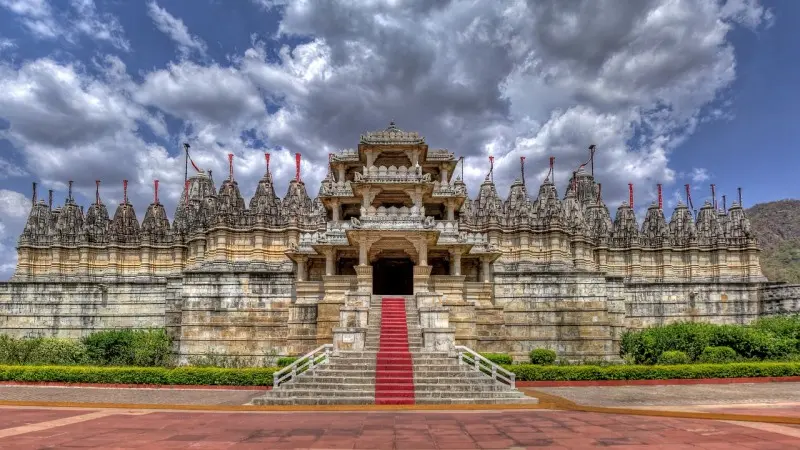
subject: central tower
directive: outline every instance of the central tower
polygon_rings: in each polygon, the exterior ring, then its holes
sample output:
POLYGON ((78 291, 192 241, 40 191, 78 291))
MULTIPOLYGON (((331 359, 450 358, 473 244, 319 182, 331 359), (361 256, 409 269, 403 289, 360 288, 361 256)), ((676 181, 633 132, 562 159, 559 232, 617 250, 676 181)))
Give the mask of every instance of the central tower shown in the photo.
MULTIPOLYGON (((462 180, 452 175, 458 163, 453 153, 443 149, 430 150, 419 133, 402 131, 392 122, 387 129, 361 135, 357 150, 348 150, 330 155, 328 176, 321 183, 319 198, 327 213, 326 230, 302 235, 298 246, 287 253, 299 265, 306 265, 315 259, 324 258, 324 297, 320 303, 339 303, 340 316, 352 315, 351 324, 366 325, 361 308, 366 309, 371 295, 415 295, 419 307, 435 304, 437 294, 431 284, 431 275, 451 276, 463 294, 462 257, 469 254, 470 258, 491 261, 501 254, 490 246, 483 235, 460 233, 458 215, 467 197, 466 186, 462 180), (342 286, 343 276, 356 275, 355 287, 342 286)), ((298 266, 298 277, 304 276, 308 269, 298 266)), ((319 341, 325 341, 326 335, 318 331, 319 341)))

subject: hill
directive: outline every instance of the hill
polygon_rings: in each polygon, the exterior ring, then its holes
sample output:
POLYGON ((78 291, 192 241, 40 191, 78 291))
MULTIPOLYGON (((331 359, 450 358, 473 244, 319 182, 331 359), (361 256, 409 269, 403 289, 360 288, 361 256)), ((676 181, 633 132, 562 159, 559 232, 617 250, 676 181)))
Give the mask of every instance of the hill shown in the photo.
POLYGON ((792 283, 800 283, 800 200, 782 200, 772 202, 757 204, 745 211, 762 250, 761 259, 763 271, 770 281, 784 281, 792 283))

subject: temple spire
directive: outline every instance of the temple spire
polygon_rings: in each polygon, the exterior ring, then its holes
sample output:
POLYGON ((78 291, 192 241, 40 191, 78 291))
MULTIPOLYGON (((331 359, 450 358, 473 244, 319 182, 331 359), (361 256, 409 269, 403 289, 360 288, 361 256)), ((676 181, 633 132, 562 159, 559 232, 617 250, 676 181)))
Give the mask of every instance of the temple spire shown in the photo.
POLYGON ((37 184, 38 183, 34 182, 32 184, 32 205, 36 205, 37 199, 37 184))

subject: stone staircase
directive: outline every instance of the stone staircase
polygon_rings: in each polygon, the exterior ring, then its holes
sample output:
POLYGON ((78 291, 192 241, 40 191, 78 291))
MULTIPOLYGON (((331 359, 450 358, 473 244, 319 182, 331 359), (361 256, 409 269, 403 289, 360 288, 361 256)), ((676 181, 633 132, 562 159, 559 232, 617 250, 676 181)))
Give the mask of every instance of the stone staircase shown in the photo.
MULTIPOLYGON (((407 373, 404 367, 399 368, 386 365, 378 373, 378 402, 385 404, 475 404, 536 403, 537 400, 498 382, 467 365, 459 364, 458 358, 446 352, 423 352, 423 337, 413 296, 395 297, 404 299, 406 318, 407 347, 413 362, 413 390, 409 393, 407 373)), ((376 404, 376 368, 379 363, 378 354, 381 348, 382 296, 373 296, 370 303, 368 325, 363 351, 343 351, 329 357, 329 362, 315 367, 270 391, 264 396, 253 400, 254 405, 322 405, 345 404, 376 404)), ((382 349, 402 353, 403 347, 397 338, 402 334, 393 334, 392 345, 387 345, 382 349)))

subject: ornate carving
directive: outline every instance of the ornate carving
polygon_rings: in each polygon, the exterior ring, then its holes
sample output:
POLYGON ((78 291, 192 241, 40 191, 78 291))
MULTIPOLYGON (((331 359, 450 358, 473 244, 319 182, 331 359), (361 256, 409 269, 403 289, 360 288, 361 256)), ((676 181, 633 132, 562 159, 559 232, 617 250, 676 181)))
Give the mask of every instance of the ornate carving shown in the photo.
POLYGON ((472 207, 473 211, 474 225, 478 227, 486 226, 490 224, 501 224, 503 220, 503 204, 497 193, 494 183, 493 183, 488 176, 482 184, 479 191, 478 196, 474 201, 472 207))
POLYGON ((61 210, 55 225, 56 229, 55 238, 55 242, 67 245, 76 245, 80 243, 83 229, 84 218, 80 206, 77 205, 72 198, 68 198, 65 205, 61 210))
POLYGON ((699 211, 696 225, 697 233, 697 244, 703 246, 715 246, 724 242, 724 236, 722 228, 719 222, 718 216, 711 203, 706 201, 703 206, 699 211))
POLYGON ((510 189, 509 196, 503 206, 504 211, 503 220, 504 225, 512 229, 517 229, 522 226, 526 226, 530 223, 530 219, 533 212, 533 204, 530 200, 525 186, 520 179, 516 179, 512 184, 510 189))
POLYGON ((669 235, 672 246, 677 248, 690 247, 696 243, 696 229, 691 212, 685 204, 679 201, 671 217, 669 225, 669 235))
POLYGON ((361 136, 360 142, 363 144, 392 144, 419 145, 425 143, 424 138, 420 136, 417 132, 407 132, 400 129, 396 126, 394 122, 391 122, 388 127, 384 130, 369 132, 361 136))
POLYGON ((25 226, 19 240, 20 244, 41 245, 49 245, 49 233, 51 217, 50 216, 50 210, 47 204, 42 200, 34 204, 30 212, 25 226))
POLYGON ((123 202, 117 208, 109 229, 109 237, 111 242, 123 244, 138 244, 140 241, 140 225, 136 217, 135 209, 129 202, 123 202))
POLYGON ((222 184, 218 195, 217 214, 217 223, 230 226, 244 225, 245 212, 246 212, 244 201, 240 193, 237 181, 230 179, 226 179, 222 184))
POLYGON ((253 220, 254 224, 274 227, 280 225, 280 220, 281 200, 276 196, 271 173, 267 172, 259 181, 254 195, 251 199, 249 205, 249 213, 253 220))
POLYGON ((618 209, 615 217, 611 239, 612 246, 619 248, 626 248, 639 245, 639 228, 633 208, 627 202, 623 202, 618 209))
POLYGON ((662 210, 659 208, 657 203, 652 203, 649 207, 642 225, 641 234, 641 238, 642 246, 647 247, 658 248, 669 244, 669 230, 662 210))
POLYGON ((148 241, 152 243, 169 243, 173 241, 173 236, 170 228, 170 224, 165 209, 161 203, 151 203, 148 208, 144 217, 141 227, 141 237, 143 241, 148 241))
POLYGON ((567 231, 575 235, 588 236, 590 233, 588 223, 584 214, 582 206, 575 194, 575 190, 568 189, 567 194, 563 203, 564 219, 564 223, 567 231))
POLYGON ((756 245, 756 239, 752 232, 750 223, 746 216, 743 208, 735 201, 729 211, 729 216, 726 225, 726 234, 729 245, 736 246, 743 246, 756 245))
POLYGON ((108 242, 110 221, 108 212, 106 206, 102 203, 92 203, 87 211, 83 232, 84 242, 91 244, 104 244, 108 242))
POLYGON ((554 227, 563 227, 565 223, 564 212, 554 184, 548 176, 540 187, 538 197, 533 203, 531 218, 531 226, 537 230, 547 230, 554 227))

